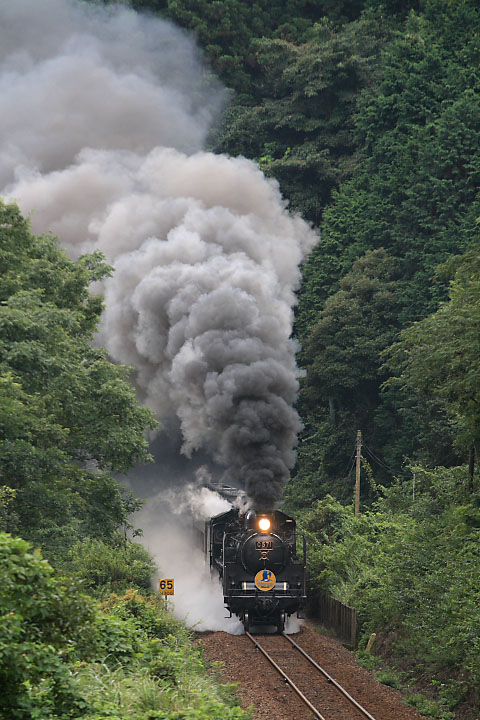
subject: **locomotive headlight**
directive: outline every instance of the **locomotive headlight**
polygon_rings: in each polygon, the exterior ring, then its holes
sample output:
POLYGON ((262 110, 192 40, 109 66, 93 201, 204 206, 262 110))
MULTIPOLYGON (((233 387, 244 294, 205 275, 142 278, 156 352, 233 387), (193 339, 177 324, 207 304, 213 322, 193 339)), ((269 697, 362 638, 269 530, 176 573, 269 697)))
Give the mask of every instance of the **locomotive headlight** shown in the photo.
POLYGON ((271 524, 269 519, 265 517, 264 517, 259 520, 259 529, 264 532, 267 532, 270 528, 271 524))

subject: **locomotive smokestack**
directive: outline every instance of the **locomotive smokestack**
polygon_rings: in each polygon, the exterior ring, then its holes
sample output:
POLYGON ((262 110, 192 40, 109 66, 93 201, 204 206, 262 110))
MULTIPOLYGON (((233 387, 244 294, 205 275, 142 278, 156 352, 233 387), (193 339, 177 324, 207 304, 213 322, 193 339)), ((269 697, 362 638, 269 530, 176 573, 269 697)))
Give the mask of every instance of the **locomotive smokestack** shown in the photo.
POLYGON ((294 450, 300 422, 294 407, 298 378, 291 332, 295 294, 300 282, 300 265, 317 238, 301 218, 289 215, 276 183, 265 178, 254 163, 201 151, 211 120, 222 104, 223 92, 210 80, 207 84, 192 41, 170 24, 148 17, 148 22, 131 10, 87 5, 70 0, 19 0, 0 4, 0 79, 5 111, 0 119, 0 160, 4 190, 32 215, 33 230, 55 232, 72 256, 101 249, 116 272, 104 285, 106 308, 99 338, 114 360, 134 365, 139 396, 169 428, 175 424, 182 436, 182 452, 188 457, 200 450, 243 485, 257 510, 271 510, 280 499, 295 457, 294 450))

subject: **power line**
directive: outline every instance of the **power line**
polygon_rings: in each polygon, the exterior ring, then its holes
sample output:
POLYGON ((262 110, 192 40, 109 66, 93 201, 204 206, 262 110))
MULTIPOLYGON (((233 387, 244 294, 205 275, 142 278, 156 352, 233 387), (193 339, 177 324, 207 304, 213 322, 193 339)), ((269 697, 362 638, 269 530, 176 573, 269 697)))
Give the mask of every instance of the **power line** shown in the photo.
POLYGON ((392 468, 382 460, 363 442, 363 446, 372 459, 384 469, 394 475, 403 475, 406 473, 400 470, 396 470, 392 468))
POLYGON ((347 468, 342 475, 342 479, 347 479, 352 470, 355 461, 356 449, 356 444, 353 449, 350 457, 347 463, 348 472, 347 473, 347 468))
MULTIPOLYGON (((356 445, 355 445, 349 460, 348 468, 348 472, 344 473, 340 480, 343 481, 347 481, 352 471, 356 461, 356 445)), ((344 499, 348 487, 346 483, 343 486, 342 492, 340 496, 340 500, 344 499)))

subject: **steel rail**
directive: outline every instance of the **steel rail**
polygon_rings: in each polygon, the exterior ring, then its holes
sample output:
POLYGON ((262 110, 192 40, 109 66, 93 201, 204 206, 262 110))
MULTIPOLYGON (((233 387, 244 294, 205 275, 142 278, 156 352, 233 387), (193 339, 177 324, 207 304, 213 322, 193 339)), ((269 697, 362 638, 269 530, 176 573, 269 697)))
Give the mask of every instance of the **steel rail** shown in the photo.
POLYGON ((324 717, 312 704, 301 691, 285 673, 269 654, 257 641, 249 632, 245 632, 246 636, 250 639, 256 648, 259 649, 266 658, 283 678, 284 680, 309 708, 319 720, 326 720, 324 717))
POLYGON ((334 679, 312 658, 295 642, 290 637, 284 633, 281 634, 315 667, 322 673, 329 683, 330 683, 347 699, 353 704, 355 708, 365 716, 369 720, 375 720, 375 718, 364 708, 334 679))

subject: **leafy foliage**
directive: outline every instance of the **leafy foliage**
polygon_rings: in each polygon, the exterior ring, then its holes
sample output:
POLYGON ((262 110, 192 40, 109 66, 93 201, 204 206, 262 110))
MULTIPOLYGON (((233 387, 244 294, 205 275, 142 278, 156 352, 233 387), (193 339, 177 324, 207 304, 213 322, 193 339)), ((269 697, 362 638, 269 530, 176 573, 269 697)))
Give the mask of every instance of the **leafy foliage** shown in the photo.
MULTIPOLYGON (((432 281, 433 271, 437 264, 464 247, 473 236, 476 218, 480 212, 477 202, 478 181, 479 83, 478 65, 480 14, 475 2, 428 2, 425 14, 421 16, 411 15, 404 29, 384 50, 378 71, 380 80, 361 94, 355 119, 357 141, 361 149, 361 162, 357 163, 351 179, 342 186, 325 215, 322 243, 316 256, 312 260, 318 272, 309 282, 314 283, 320 302, 359 255, 369 249, 383 247, 401 259, 403 277, 408 280, 403 289, 405 308, 402 319, 416 319, 435 308, 442 295, 442 286, 432 281), (450 32, 453 26, 457 28, 453 41, 450 32)), ((309 288, 309 300, 315 293, 309 288)))
POLYGON ((148 591, 154 563, 143 548, 125 539, 129 514, 138 508, 138 500, 123 492, 109 471, 126 471, 133 463, 148 459, 145 430, 154 425, 150 412, 139 407, 128 381, 128 369, 111 365, 101 350, 93 349, 91 343, 101 311, 101 300, 88 294, 88 285, 110 271, 98 254, 71 262, 50 237, 33 237, 17 206, 0 204, 0 475, 0 520, 2 528, 18 532, 42 545, 68 578, 55 577, 50 565, 24 540, 0 533, 0 715, 11 720, 51 720, 117 718, 124 720, 151 720, 155 718, 226 718, 240 720, 246 716, 233 702, 227 689, 218 688, 206 674, 198 651, 191 644, 186 629, 172 617, 158 596, 142 596, 132 589, 121 598, 110 591, 124 592, 131 584, 148 591), (108 599, 102 612, 98 604, 80 592, 79 587, 108 599))
POLYGON ((99 254, 83 257, 77 263, 69 260, 52 237, 33 237, 26 222, 15 205, 0 204, 0 475, 2 484, 16 491, 4 514, 4 528, 35 540, 54 554, 62 553, 62 547, 80 535, 112 536, 116 528, 125 522, 131 503, 107 471, 124 470, 149 458, 144 432, 154 424, 151 413, 137 405, 133 388, 127 383, 128 369, 110 364, 102 350, 93 349, 91 345, 102 307, 100 298, 89 295, 88 285, 110 272, 99 254))
POLYGON ((365 442, 374 447, 383 446, 384 426, 376 421, 380 400, 379 385, 387 378, 380 354, 394 339, 398 330, 400 299, 397 262, 382 249, 368 252, 354 263, 352 270, 340 282, 340 289, 328 298, 320 317, 312 330, 303 354, 308 372, 301 393, 301 409, 307 421, 304 436, 310 439, 303 442, 300 451, 302 479, 309 470, 309 464, 317 477, 315 498, 325 492, 340 491, 343 478, 338 472, 339 466, 347 469, 357 428, 364 428, 365 442), (315 454, 315 461, 311 464, 307 458, 311 451, 315 454), (319 444, 323 454, 318 458, 319 444))
POLYGON ((351 508, 346 508, 330 497, 316 503, 312 509, 304 513, 301 522, 308 536, 311 560, 310 576, 313 589, 331 593, 344 603, 355 606, 359 613, 363 643, 374 632, 389 643, 389 653, 408 658, 414 680, 424 673, 445 683, 445 674, 451 678, 444 691, 452 706, 470 693, 477 692, 480 686, 478 633, 480 620, 479 603, 479 538, 480 516, 477 502, 470 502, 466 468, 428 470, 420 466, 411 467, 411 477, 389 488, 372 509, 355 518, 351 508))
MULTIPOLYGON (((480 120, 478 61, 480 14, 477 4, 466 0, 460 3, 426 2, 420 13, 412 13, 384 47, 373 82, 358 96, 354 136, 359 152, 351 177, 341 184, 323 215, 322 238, 306 266, 297 319, 297 331, 304 347, 308 373, 300 410, 306 422, 306 436, 322 442, 324 460, 309 481, 315 498, 326 490, 338 492, 357 428, 362 429, 379 462, 376 472, 383 482, 390 482, 394 474, 388 467, 398 472, 406 457, 451 464, 464 461, 467 441, 452 447, 452 436, 461 436, 461 421, 431 384, 426 402, 413 387, 414 383, 388 386, 388 391, 381 394, 381 386, 392 369, 382 366, 381 353, 407 323, 418 322, 436 310, 447 294, 445 274, 435 272, 439 264, 462 252, 477 236, 479 174, 480 120), (371 299, 351 333, 351 356, 346 348, 339 354, 337 337, 331 332, 319 346, 316 338, 327 331, 325 314, 331 313, 333 328, 336 321, 330 307, 338 308, 340 331, 355 317, 355 302, 341 304, 342 284, 356 266, 359 257, 382 248, 396 263, 394 302, 387 318, 371 299), (340 408, 331 383, 336 373, 343 392, 344 407, 340 408), (372 337, 369 356, 364 351, 371 325, 372 337), (332 409, 336 410, 334 423, 328 424, 332 409), (329 413, 325 410, 328 396, 331 400, 329 413)), ((431 365, 446 359, 439 340, 434 347, 425 338, 423 358, 431 365)), ((304 472, 307 447, 300 456, 299 477, 304 472)), ((424 372, 419 357, 418 378, 424 372)), ((465 344, 476 340, 465 335, 465 344)), ((444 365, 449 376, 453 366, 444 365)))
POLYGON ((443 402, 455 428, 459 442, 466 447, 474 446, 480 451, 480 378, 478 366, 478 349, 480 345, 480 241, 470 244, 466 253, 450 264, 457 267, 455 277, 451 284, 449 301, 442 304, 437 312, 401 332, 401 340, 390 349, 391 365, 396 368, 400 376, 389 382, 399 384, 412 394, 417 393, 422 396, 437 398, 443 402))
POLYGON ((285 2, 284 0, 275 0, 271 2, 260 0, 248 4, 235 0, 201 2, 200 0, 168 0, 168 14, 176 23, 194 31, 205 51, 207 57, 225 82, 240 92, 248 89, 250 83, 249 68, 250 57, 249 47, 253 38, 268 34, 276 25, 285 2))
POLYGON ((218 687, 205 672, 199 650, 190 643, 187 631, 166 609, 162 599, 157 596, 144 597, 132 590, 122 596, 111 596, 102 612, 98 604, 81 594, 71 582, 56 577, 48 563, 23 540, 0 533, 0 568, 2 576, 0 591, 0 715, 11 720, 51 720, 117 718, 124 720, 152 720, 156 718, 170 718, 244 720, 248 716, 232 702, 228 688, 218 687))
POLYGON ((74 691, 67 663, 78 655, 79 649, 88 654, 93 652, 94 639, 91 634, 94 615, 91 602, 72 592, 72 588, 53 578, 51 567, 41 557, 38 551, 31 553, 29 546, 25 541, 0 534, 0 561, 2 572, 2 586, 0 590, 0 682, 2 689, 0 700, 0 711, 3 717, 18 718, 35 718, 63 712, 69 709, 79 710, 80 699, 74 691))
POLYGON ((67 558, 62 565, 62 569, 81 579, 83 587, 91 594, 103 597, 113 592, 118 594, 125 592, 128 588, 135 587, 148 591, 151 585, 151 579, 156 566, 142 545, 128 541, 118 533, 108 543, 100 538, 88 537, 76 543, 69 552, 67 558))
POLYGON ((389 345, 395 336, 399 308, 398 285, 394 260, 382 249, 368 252, 356 261, 351 271, 340 282, 340 289, 327 300, 320 318, 313 328, 305 352, 309 373, 306 387, 313 394, 312 401, 315 405, 331 396, 338 407, 352 400, 352 395, 357 396, 353 404, 368 406, 378 387, 378 379, 380 372, 380 352, 389 345))
POLYGON ((300 35, 285 29, 280 37, 257 39, 252 44, 252 63, 255 69, 254 101, 248 104, 236 102, 227 116, 216 146, 219 150, 255 158, 267 175, 276 178, 292 207, 317 224, 333 189, 351 173, 356 145, 353 133, 353 119, 358 93, 371 77, 378 50, 388 33, 388 26, 377 15, 367 14, 362 19, 339 30, 326 18, 316 23, 300 35))

